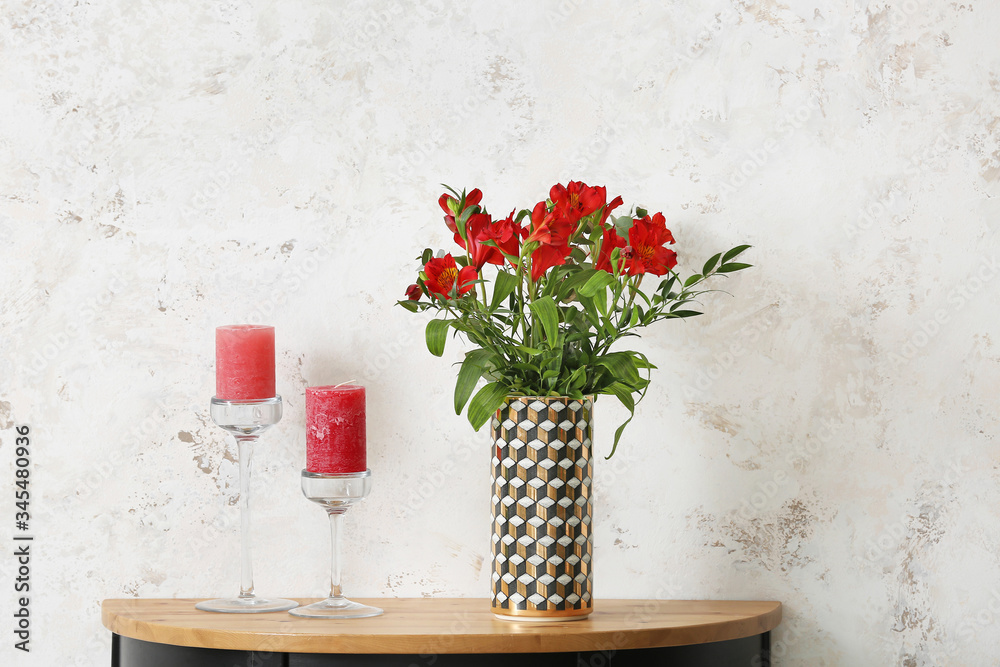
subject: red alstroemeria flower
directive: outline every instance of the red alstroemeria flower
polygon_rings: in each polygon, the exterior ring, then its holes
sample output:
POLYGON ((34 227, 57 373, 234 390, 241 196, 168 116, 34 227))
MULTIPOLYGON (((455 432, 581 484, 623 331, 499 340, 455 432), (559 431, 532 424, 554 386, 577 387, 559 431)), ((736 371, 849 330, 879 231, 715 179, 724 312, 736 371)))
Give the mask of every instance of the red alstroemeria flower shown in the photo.
POLYGON ((550 190, 550 198, 554 205, 553 210, 574 224, 584 217, 588 216, 605 205, 606 199, 606 190, 605 186, 591 187, 581 182, 570 181, 567 186, 556 184, 550 190))
POLYGON ((504 262, 503 254, 495 247, 481 243, 489 238, 488 234, 494 223, 488 214, 479 213, 470 216, 466 226, 467 242, 456 232, 454 238, 455 242, 462 248, 467 250, 477 271, 482 269, 485 264, 490 263, 500 265, 504 262))
POLYGON ((415 301, 420 299, 423 294, 423 292, 418 284, 412 284, 407 288, 405 293, 409 300, 415 301))
MULTIPOLYGON (((519 256, 521 240, 529 233, 515 220, 515 209, 506 219, 495 221, 484 231, 484 237, 478 240, 489 240, 494 242, 500 250, 507 255, 515 257, 519 256)), ((502 264, 502 260, 494 263, 502 264)), ((517 263, 513 260, 512 265, 517 263)))
MULTIPOLYGON (((594 265, 595 269, 614 273, 610 258, 611 254, 615 248, 624 248, 626 244, 625 240, 617 234, 616 230, 612 227, 604 230, 602 239, 600 245, 597 259, 594 265)), ((621 266, 621 259, 619 259, 619 269, 621 266)))
POLYGON ((536 242, 543 245, 567 245, 570 236, 574 230, 574 223, 557 213, 555 209, 549 212, 545 202, 539 202, 534 208, 531 215, 530 230, 529 236, 525 239, 525 243, 536 242))
POLYGON ((626 268, 628 275, 650 273, 662 276, 677 265, 677 257, 675 252, 664 247, 668 243, 675 243, 672 234, 666 227, 664 216, 660 212, 651 217, 649 216, 634 221, 629 231, 629 244, 623 251, 623 258, 627 255, 626 268))
POLYGON ((539 202, 532 211, 531 222, 531 232, 524 243, 534 242, 540 244, 531 252, 531 280, 537 282, 546 271, 554 266, 564 264, 571 251, 568 241, 574 230, 574 223, 557 214, 555 210, 549 212, 545 202, 539 202))
MULTIPOLYGON (((438 202, 440 207, 446 214, 444 218, 446 225, 451 232, 457 233, 456 215, 460 213, 459 209, 459 201, 454 197, 447 193, 443 193, 440 197, 438 202)), ((479 204, 482 199, 482 193, 477 187, 465 195, 465 208, 479 204)))
POLYGON ((460 297, 473 289, 474 281, 478 279, 478 273, 473 265, 459 269, 452 255, 448 254, 443 257, 431 259, 424 267, 424 272, 426 276, 425 286, 429 292, 441 295, 446 299, 451 299, 455 290, 460 297))
POLYGON ((470 216, 467 226, 468 244, 456 233, 454 239, 457 244, 463 248, 468 248, 470 256, 478 271, 487 263, 502 265, 506 259, 504 253, 515 257, 519 255, 521 241, 528 233, 520 224, 514 221, 515 212, 511 212, 507 219, 492 222, 488 214, 475 214, 470 216), (497 246, 485 245, 486 241, 492 241, 497 246))

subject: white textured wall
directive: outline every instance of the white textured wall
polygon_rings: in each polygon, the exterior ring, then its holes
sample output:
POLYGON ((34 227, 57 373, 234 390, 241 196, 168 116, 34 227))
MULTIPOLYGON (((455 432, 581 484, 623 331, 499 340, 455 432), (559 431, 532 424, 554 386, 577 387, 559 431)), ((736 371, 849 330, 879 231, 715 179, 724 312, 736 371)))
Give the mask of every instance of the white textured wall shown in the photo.
MULTIPOLYGON (((457 345, 438 361, 422 347, 422 319, 392 306, 412 278, 419 249, 450 244, 436 204, 441 182, 482 189, 494 214, 534 203, 556 180, 582 179, 667 214, 686 273, 714 252, 747 241, 755 268, 725 284, 734 295, 707 298, 710 317, 660 326, 638 343, 661 368, 617 458, 597 465, 597 597, 749 598, 782 600, 787 614, 774 646, 782 665, 986 665, 1000 652, 1000 475, 996 444, 1000 354, 994 338, 1000 295, 996 218, 1000 208, 1000 6, 991 0, 598 2, 446 3, 440 0, 350 2, 107 2, 0 3, 0 475, 12 487, 14 422, 34 427, 34 652, 16 665, 106 665, 109 639, 97 612, 102 598, 228 595, 238 586, 235 449, 207 417, 213 386, 213 327, 257 320, 277 325, 279 391, 286 399, 286 417, 261 443, 255 490, 259 592, 318 596, 325 588, 326 517, 299 494, 298 473, 304 461, 303 387, 355 378, 369 387, 369 437, 376 492, 350 517, 349 592, 361 596, 486 596, 488 589, 488 448, 450 408, 457 345)), ((0 561, 2 655, 10 656, 11 558, 0 561)), ((599 402, 598 444, 606 453, 620 408, 599 402)), ((14 509, 6 492, 0 539, 8 546, 14 509)))

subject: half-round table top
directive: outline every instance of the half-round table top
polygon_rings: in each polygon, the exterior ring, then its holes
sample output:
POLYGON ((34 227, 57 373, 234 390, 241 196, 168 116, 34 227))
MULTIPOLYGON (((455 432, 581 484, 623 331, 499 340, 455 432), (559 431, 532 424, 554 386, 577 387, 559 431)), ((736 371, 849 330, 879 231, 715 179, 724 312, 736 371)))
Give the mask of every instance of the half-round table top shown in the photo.
MULTIPOLYGON (((224 614, 195 610, 196 599, 108 599, 102 603, 102 623, 111 631, 122 636, 149 642, 191 647, 295 653, 396 654, 543 653, 640 649, 707 643, 743 638, 773 630, 781 620, 781 602, 760 601, 596 600, 594 613, 585 620, 550 622, 507 622, 494 618, 487 599, 461 598, 388 598, 356 600, 383 608, 386 613, 374 618, 343 620, 298 618, 285 612, 254 614, 224 614)), ((314 600, 300 599, 302 605, 314 600)))

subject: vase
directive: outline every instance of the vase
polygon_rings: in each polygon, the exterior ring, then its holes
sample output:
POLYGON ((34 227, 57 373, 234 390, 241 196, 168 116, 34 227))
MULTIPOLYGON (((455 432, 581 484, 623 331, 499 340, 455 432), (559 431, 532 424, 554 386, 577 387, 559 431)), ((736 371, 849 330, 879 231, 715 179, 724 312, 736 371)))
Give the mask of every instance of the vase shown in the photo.
POLYGON ((493 457, 492 610, 499 619, 523 621, 563 621, 586 618, 593 610, 592 583, 592 399, 578 400, 562 397, 510 397, 495 414, 491 424, 494 443, 493 457))

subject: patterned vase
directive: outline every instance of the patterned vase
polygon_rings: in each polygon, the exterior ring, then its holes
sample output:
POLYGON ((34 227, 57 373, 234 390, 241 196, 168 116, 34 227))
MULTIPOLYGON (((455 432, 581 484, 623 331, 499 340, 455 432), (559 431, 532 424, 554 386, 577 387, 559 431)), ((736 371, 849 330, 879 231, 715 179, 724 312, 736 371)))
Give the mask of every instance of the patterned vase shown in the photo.
POLYGON ((493 457, 492 611, 499 617, 520 620, 571 620, 585 617, 593 611, 591 497, 592 471, 592 400, 545 397, 510 397, 492 419, 493 457))

